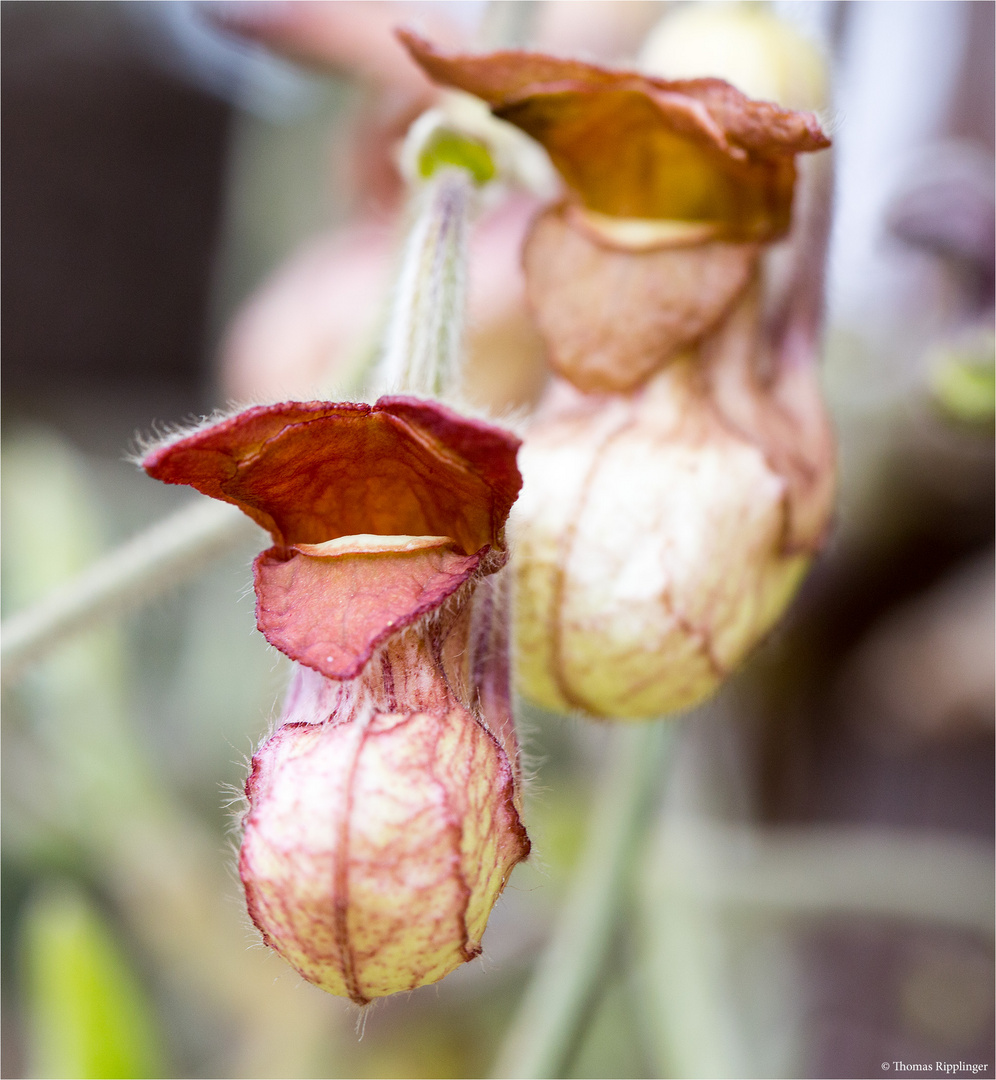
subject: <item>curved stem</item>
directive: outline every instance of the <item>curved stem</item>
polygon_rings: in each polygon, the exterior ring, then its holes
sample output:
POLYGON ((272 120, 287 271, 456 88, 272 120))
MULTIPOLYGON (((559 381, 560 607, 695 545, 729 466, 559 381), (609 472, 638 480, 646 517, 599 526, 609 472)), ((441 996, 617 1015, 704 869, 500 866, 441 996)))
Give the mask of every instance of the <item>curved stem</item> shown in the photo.
POLYGON ((0 653, 3 682, 13 682, 31 665, 65 639, 86 628, 94 621, 150 600, 199 572, 208 562, 230 550, 232 545, 258 528, 230 505, 199 500, 156 524, 98 560, 86 570, 35 605, 8 618, 0 628, 0 653))
POLYGON ((611 732, 611 758, 596 800, 586 846, 568 890, 568 896, 549 942, 540 959, 508 1033, 493 1076, 536 1079, 563 1076, 578 1041, 580 1029, 606 963, 630 881, 630 868, 651 795, 660 778, 671 724, 657 723, 615 727, 611 732))
POLYGON ((456 167, 441 168, 424 186, 418 196, 416 215, 407 240, 397 283, 382 357, 375 378, 375 389, 438 396, 451 388, 459 375, 465 307, 468 217, 473 180, 469 171, 456 167))

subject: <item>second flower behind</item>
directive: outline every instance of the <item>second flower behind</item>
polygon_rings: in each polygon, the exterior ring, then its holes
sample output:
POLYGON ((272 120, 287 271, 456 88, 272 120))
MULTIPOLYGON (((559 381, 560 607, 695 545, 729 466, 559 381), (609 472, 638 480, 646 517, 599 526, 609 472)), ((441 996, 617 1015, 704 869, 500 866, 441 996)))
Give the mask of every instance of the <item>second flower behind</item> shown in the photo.
MULTIPOLYGON (((815 116, 750 98, 720 78, 667 79, 540 54, 513 50, 482 55, 446 53, 408 31, 401 38, 432 79, 482 97, 497 116, 523 129, 546 148, 568 191, 536 219, 523 251, 527 295, 556 376, 529 425, 521 461, 527 484, 516 512, 517 649, 522 692, 547 708, 609 718, 652 718, 696 705, 713 693, 781 617, 825 534, 832 506, 834 447, 816 373, 826 209, 818 189, 796 200, 797 156, 830 146, 815 116)), ((753 38, 762 68, 773 62, 762 27, 753 38)))

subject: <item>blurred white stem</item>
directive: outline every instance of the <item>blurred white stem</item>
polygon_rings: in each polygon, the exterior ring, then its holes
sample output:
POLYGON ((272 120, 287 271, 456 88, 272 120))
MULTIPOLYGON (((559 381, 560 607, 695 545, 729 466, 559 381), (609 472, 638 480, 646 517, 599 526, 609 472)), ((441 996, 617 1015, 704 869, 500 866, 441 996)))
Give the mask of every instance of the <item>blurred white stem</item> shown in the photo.
POLYGON ((0 629, 0 653, 3 682, 13 681, 60 642, 88 627, 95 621, 149 601, 200 571, 206 564, 227 551, 258 528, 233 507, 217 502, 197 501, 151 527, 103 557, 39 603, 6 619, 0 629))
POLYGON ((756 828, 708 823, 670 824, 660 832, 649 878, 657 909, 672 895, 689 898, 697 904, 795 918, 847 914, 912 920, 991 936, 994 895, 991 845, 965 837, 862 827, 756 828))
POLYGON ((532 979, 509 1030, 493 1075, 498 1077, 545 1078, 564 1076, 576 1046, 583 1022, 609 955, 625 896, 629 890, 631 864, 651 794, 661 779, 666 741, 671 732, 664 723, 617 725, 610 730, 610 759, 593 811, 586 847, 568 889, 568 894, 544 953, 539 957, 532 979))
POLYGON ((637 921, 629 932, 639 986, 638 1017, 655 1076, 803 1076, 801 1053, 808 1021, 805 996, 797 993, 804 977, 799 948, 808 928, 845 919, 908 921, 911 928, 945 930, 991 939, 993 932, 992 846, 981 838, 868 827, 766 827, 682 818, 663 820, 641 863, 637 921), (745 996, 745 977, 754 988, 745 996))
POLYGON ((443 168, 427 181, 418 197, 415 220, 408 236, 389 321, 383 356, 375 375, 375 392, 402 392, 439 397, 455 384, 459 369, 465 311, 468 212, 473 183, 470 173, 460 168, 443 168))

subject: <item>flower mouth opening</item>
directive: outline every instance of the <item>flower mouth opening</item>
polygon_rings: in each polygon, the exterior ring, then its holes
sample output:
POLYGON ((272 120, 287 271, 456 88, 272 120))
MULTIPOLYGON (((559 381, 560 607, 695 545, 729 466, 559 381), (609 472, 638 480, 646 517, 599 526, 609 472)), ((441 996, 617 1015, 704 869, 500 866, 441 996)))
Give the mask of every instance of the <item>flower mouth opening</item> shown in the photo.
POLYGON ((519 440, 501 429, 459 416, 440 404, 407 397, 383 397, 376 404, 293 402, 255 408, 154 451, 143 463, 148 473, 166 482, 188 484, 206 494, 236 505, 272 535, 274 545, 257 557, 254 568, 258 628, 280 652, 334 680, 355 677, 382 642, 440 606, 473 576, 491 574, 505 562, 504 525, 522 480, 514 461, 519 440))
POLYGON ((406 553, 445 547, 453 545, 454 541, 449 536, 422 536, 367 534, 357 534, 338 538, 318 544, 293 544, 293 550, 308 556, 319 558, 331 558, 354 555, 375 555, 389 553, 406 553))
POLYGON ((521 480, 513 463, 517 441, 494 429, 466 421, 442 407, 407 398, 383 398, 376 404, 292 403, 255 408, 158 450, 145 459, 148 473, 166 482, 189 484, 208 495, 236 505, 272 535, 275 547, 283 553, 311 547, 310 555, 369 554, 441 546, 444 539, 466 557, 500 542, 504 522, 521 480))
POLYGON ((264 443, 226 487, 228 497, 266 520, 278 547, 294 549, 318 557, 414 550, 449 543, 467 556, 494 542, 491 492, 485 482, 441 444, 387 414, 375 414, 384 421, 371 423, 372 416, 332 416, 309 422, 310 433, 292 424, 264 443), (310 456, 301 457, 301 443, 306 433, 314 448, 310 456))

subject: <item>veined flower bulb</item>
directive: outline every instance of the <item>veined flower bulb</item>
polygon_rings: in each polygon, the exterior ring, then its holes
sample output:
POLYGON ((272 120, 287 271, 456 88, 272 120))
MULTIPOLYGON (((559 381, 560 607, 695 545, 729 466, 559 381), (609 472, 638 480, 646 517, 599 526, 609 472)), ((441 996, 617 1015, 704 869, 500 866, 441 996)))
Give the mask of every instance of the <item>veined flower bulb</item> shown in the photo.
POLYGON ((810 362, 787 363, 775 378, 766 377, 756 290, 752 291, 715 337, 671 363, 633 395, 584 395, 562 380, 530 428, 519 459, 525 485, 514 515, 518 681, 524 695, 553 710, 577 710, 599 717, 647 718, 692 707, 711 695, 783 614, 824 534, 832 507, 833 471, 832 439, 819 395, 818 378, 810 362))
POLYGON ((249 779, 240 866, 249 912, 265 941, 317 986, 358 1002, 432 982, 478 954, 488 915, 512 868, 530 852, 521 817, 518 752, 510 700, 505 522, 522 480, 515 463, 518 440, 505 430, 457 414, 436 402, 398 396, 375 403, 288 402, 250 409, 153 449, 143 461, 149 474, 235 504, 270 532, 273 544, 254 561, 257 625, 297 665, 279 729, 256 753, 249 779))
POLYGON ((517 774, 496 734, 419 672, 433 666, 416 634, 390 648, 395 673, 421 679, 431 712, 389 711, 354 685, 337 683, 299 667, 283 725, 255 753, 246 787, 248 802, 239 865, 251 917, 267 943, 308 980, 327 991, 364 1005, 374 998, 432 983, 479 954, 489 914, 513 867, 529 853, 529 842, 519 816, 517 774), (332 714, 323 722, 294 721, 293 717, 332 714))

